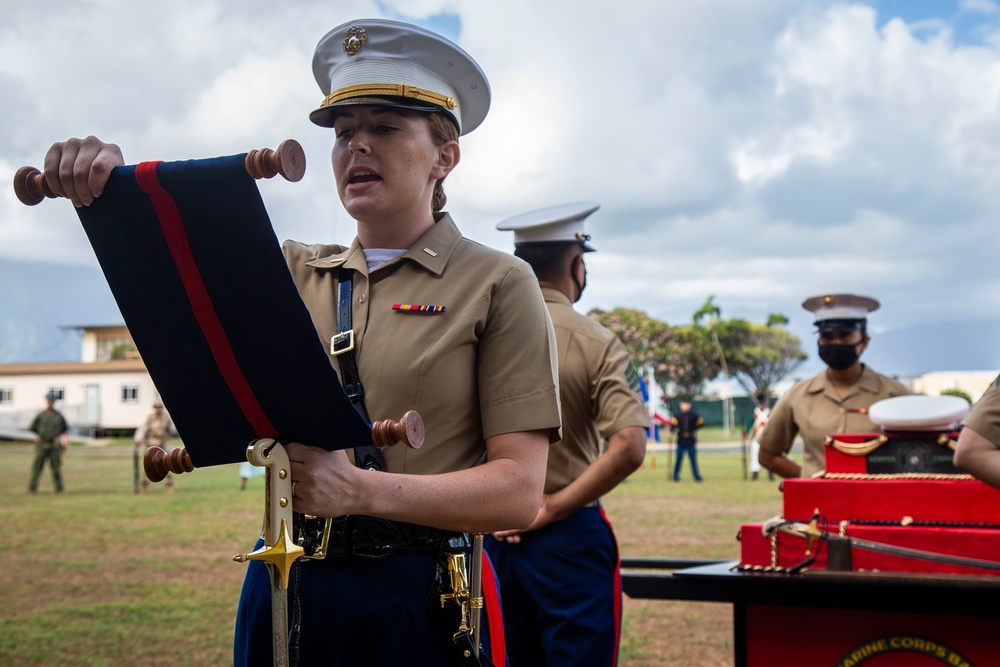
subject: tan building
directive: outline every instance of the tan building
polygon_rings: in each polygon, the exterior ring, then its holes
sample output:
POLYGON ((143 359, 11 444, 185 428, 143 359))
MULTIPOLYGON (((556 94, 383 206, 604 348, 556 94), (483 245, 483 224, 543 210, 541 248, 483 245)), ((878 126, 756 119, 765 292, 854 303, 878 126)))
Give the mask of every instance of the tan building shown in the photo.
POLYGON ((35 414, 44 407, 44 397, 51 392, 57 397, 56 405, 70 424, 70 433, 76 437, 98 437, 110 432, 121 432, 133 429, 145 419, 151 404, 159 396, 125 326, 71 326, 82 332, 81 361, 19 364, 0 364, 0 437, 14 438, 28 437, 27 428, 35 414))
POLYGON ((968 394, 975 403, 999 374, 997 370, 985 370, 983 371, 939 371, 931 372, 915 378, 910 382, 911 388, 915 393, 931 395, 939 395, 945 390, 960 390, 968 394))

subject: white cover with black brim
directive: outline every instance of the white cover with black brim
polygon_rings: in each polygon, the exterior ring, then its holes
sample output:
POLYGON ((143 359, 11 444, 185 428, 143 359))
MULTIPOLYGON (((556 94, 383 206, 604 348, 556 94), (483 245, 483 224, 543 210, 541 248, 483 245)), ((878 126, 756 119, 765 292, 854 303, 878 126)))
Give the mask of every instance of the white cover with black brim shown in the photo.
POLYGON ((969 414, 970 408, 968 401, 961 397, 945 395, 932 396, 926 395, 909 395, 884 399, 873 404, 869 409, 869 419, 886 430, 931 431, 944 431, 954 429, 959 421, 969 414))

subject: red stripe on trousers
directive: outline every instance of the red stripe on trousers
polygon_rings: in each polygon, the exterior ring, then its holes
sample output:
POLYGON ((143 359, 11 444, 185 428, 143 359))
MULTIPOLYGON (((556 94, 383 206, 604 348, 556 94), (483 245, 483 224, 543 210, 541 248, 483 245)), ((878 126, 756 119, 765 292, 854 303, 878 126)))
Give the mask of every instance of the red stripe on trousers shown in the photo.
POLYGON ((193 256, 181 215, 171 194, 160 185, 156 173, 158 162, 143 162, 136 166, 136 181, 142 191, 148 195, 157 214, 162 230, 196 319, 209 346, 218 368, 245 416, 259 437, 274 437, 277 433, 256 398, 239 365, 193 256))
POLYGON ((617 667, 620 645, 622 621, 622 596, 620 562, 620 552, 618 552, 617 541, 615 537, 613 527, 605 512, 603 505, 599 509, 600 515, 607 525, 616 546, 616 551, 618 554, 614 574, 614 606, 613 610, 616 629, 615 649, 614 649, 612 666, 617 667))
POLYGON ((482 579, 484 603, 487 618, 490 641, 491 657, 492 663, 498 667, 506 665, 506 653, 502 614, 498 585, 493 567, 488 555, 484 549, 482 565, 482 579))

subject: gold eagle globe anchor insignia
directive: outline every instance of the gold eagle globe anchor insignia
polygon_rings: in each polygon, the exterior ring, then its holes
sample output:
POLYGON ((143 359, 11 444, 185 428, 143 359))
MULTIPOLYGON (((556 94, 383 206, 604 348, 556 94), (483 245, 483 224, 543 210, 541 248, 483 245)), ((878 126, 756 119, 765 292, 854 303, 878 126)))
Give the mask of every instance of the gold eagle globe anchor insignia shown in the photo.
POLYGON ((351 56, 356 55, 360 48, 366 44, 368 39, 366 31, 363 29, 355 26, 348 29, 346 38, 343 43, 344 52, 351 56))

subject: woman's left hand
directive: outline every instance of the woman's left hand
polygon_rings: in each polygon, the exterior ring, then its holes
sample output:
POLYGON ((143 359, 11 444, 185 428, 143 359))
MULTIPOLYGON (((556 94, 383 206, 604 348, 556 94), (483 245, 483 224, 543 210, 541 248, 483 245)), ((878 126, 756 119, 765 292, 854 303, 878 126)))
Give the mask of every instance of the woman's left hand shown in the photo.
POLYGON ((518 544, 521 540, 520 535, 524 533, 536 530, 553 522, 555 518, 549 507, 549 499, 553 496, 549 495, 545 495, 534 520, 528 528, 520 530, 514 530, 498 531, 493 533, 494 537, 499 540, 505 541, 511 544, 518 544))

